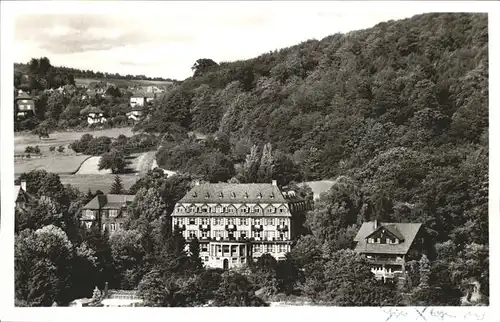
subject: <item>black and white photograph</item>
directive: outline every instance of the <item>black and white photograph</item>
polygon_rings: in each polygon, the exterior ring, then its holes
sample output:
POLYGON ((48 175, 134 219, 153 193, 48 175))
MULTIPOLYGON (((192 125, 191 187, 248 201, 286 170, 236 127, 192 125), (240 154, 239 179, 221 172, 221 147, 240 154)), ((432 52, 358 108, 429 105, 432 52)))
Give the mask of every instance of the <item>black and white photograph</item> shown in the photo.
MULTIPOLYGON (((343 2, 272 1, 234 2, 37 1, 18 4, 2 2, 2 11, 10 7, 8 23, 2 13, 2 28, 11 23, 8 47, 2 38, 2 242, 2 264, 9 268, 2 279, 11 309, 72 308, 76 318, 87 310, 125 308, 267 307, 280 309, 353 307, 385 309, 381 321, 417 318, 404 310, 413 307, 422 320, 494 321, 494 316, 485 314, 493 303, 493 286, 490 280, 490 237, 496 233, 491 216, 498 216, 498 197, 490 194, 490 159, 490 123, 490 92, 490 68, 493 15, 484 2, 477 9, 461 10, 461 3, 435 8, 410 1, 381 3, 379 7, 360 1, 341 10, 343 2), (445 313, 456 307, 459 313, 445 313)), ((211 316, 202 310, 198 319, 211 316)))

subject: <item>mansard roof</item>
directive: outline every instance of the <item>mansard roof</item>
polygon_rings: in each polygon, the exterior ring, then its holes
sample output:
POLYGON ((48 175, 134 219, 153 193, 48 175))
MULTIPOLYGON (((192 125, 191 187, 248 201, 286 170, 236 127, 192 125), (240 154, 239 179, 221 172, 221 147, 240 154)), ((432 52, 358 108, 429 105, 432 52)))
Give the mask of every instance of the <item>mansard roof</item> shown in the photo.
POLYGON ((267 203, 287 203, 293 201, 297 201, 301 200, 292 192, 282 192, 277 185, 269 183, 233 184, 235 183, 205 183, 194 186, 178 203, 267 203))

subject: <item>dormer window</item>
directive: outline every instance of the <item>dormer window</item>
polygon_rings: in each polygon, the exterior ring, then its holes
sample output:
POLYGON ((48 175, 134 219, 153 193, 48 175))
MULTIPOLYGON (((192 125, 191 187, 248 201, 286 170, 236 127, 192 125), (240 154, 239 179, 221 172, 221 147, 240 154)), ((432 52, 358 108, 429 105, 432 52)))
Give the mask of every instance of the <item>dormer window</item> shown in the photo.
POLYGON ((197 197, 197 193, 195 192, 194 191, 192 195, 195 199, 197 197))
POLYGON ((231 194, 231 198, 234 199, 236 198, 236 195, 233 191, 231 194))
POLYGON ((219 198, 222 199, 223 197, 223 195, 221 191, 219 194, 219 198))
POLYGON ((387 244, 399 244, 399 240, 396 238, 387 238, 386 241, 387 244))
POLYGON ((271 193, 270 195, 270 199, 274 199, 274 193, 271 193))
POLYGON ((262 198, 262 194, 260 192, 257 196, 258 199, 261 199, 262 198))
POLYGON ((205 199, 208 199, 210 196, 211 195, 207 192, 205 195, 205 199))
POLYGON ((244 197, 246 199, 248 199, 248 194, 246 191, 244 197))

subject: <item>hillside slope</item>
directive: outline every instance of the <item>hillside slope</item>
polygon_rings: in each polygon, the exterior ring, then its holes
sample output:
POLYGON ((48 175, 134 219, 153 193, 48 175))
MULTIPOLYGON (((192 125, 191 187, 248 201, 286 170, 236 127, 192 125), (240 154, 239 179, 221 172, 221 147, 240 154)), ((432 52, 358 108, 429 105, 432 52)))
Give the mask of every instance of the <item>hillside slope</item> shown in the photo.
POLYGON ((487 137, 488 111, 488 43, 487 16, 483 14, 424 14, 408 19, 383 23, 369 29, 330 36, 320 41, 311 40, 296 46, 265 54, 251 60, 223 63, 200 76, 186 80, 166 97, 145 127, 162 131, 163 123, 176 122, 189 129, 205 133, 224 132, 236 139, 251 138, 252 143, 261 144, 271 142, 274 147, 292 154, 307 155, 313 148, 320 167, 316 172, 320 178, 338 174, 330 167, 345 164, 349 167, 371 158, 389 147, 404 146, 418 149, 449 144, 478 143, 482 135, 487 137))
MULTIPOLYGON (((415 16, 409 19, 381 23, 370 29, 329 36, 320 41, 312 40, 249 60, 215 64, 177 86, 156 105, 152 116, 136 128, 154 132, 170 132, 195 131, 207 134, 218 132, 231 139, 231 148, 225 154, 237 162, 243 162, 253 143, 260 147, 267 142, 282 154, 281 159, 288 168, 284 154, 294 161, 304 181, 332 179, 342 174, 354 179, 372 214, 406 220, 430 221, 443 240, 467 223, 476 223, 473 241, 487 243, 487 206, 488 182, 488 23, 486 14, 452 13, 434 13, 415 16)), ((203 151, 203 147, 188 142, 179 148, 172 147, 159 152, 158 165, 175 170, 196 170, 191 160, 227 160, 221 155, 203 151)), ((198 171, 202 174, 213 167, 206 161, 207 167, 198 171)))

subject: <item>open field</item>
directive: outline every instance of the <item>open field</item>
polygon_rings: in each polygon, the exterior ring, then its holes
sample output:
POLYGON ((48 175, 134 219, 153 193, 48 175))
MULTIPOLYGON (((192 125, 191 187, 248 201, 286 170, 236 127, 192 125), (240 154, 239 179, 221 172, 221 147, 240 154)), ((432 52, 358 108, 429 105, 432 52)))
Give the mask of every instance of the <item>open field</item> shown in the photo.
POLYGON ((39 146, 42 156, 41 158, 23 159, 15 159, 14 166, 16 175, 38 169, 44 169, 49 172, 60 174, 71 174, 76 172, 81 167, 79 166, 91 156, 77 154, 68 148, 68 145, 74 141, 79 139, 83 134, 88 133, 94 136, 102 136, 117 137, 121 134, 128 136, 133 136, 131 128, 115 128, 111 129, 82 132, 55 132, 50 134, 50 138, 41 140, 35 135, 28 133, 15 133, 14 138, 14 154, 22 154, 27 146, 39 146), (53 153, 48 150, 52 146, 58 147, 60 145, 64 146, 66 150, 62 153, 56 152, 53 153))
MULTIPOLYGON (((64 184, 70 184, 75 187, 84 192, 90 188, 93 191, 100 190, 107 194, 114 180, 114 175, 107 171, 97 171, 97 168, 99 157, 92 157, 93 160, 89 159, 77 174, 73 175, 60 175, 61 182, 64 184)), ((125 174, 120 174, 119 176, 122 180, 125 189, 129 189, 135 182, 141 178, 151 169, 155 166, 155 151, 149 151, 151 152, 132 154, 133 159, 129 160, 132 163, 128 166, 135 171, 135 173, 125 174)))
MULTIPOLYGON (((135 173, 145 174, 152 168, 153 162, 155 159, 155 151, 149 151, 151 152, 139 153, 134 153, 129 156, 127 161, 131 163, 126 167, 135 173)), ((98 166, 101 158, 102 157, 96 156, 89 158, 83 162, 81 166, 76 175, 102 175, 111 174, 111 170, 98 170, 98 166)))
POLYGON ((49 153, 49 146, 57 146, 61 145, 66 146, 76 140, 80 139, 82 135, 87 133, 92 135, 95 137, 102 136, 106 136, 114 138, 122 134, 126 136, 133 136, 132 128, 128 127, 123 128, 114 128, 102 130, 75 132, 77 131, 59 132, 50 133, 50 139, 44 139, 40 140, 37 136, 30 133, 22 132, 24 133, 14 133, 14 147, 15 153, 22 153, 27 146, 34 146, 38 145, 42 151, 42 153, 46 152, 49 153))
POLYGON ((101 158, 100 156, 94 156, 89 158, 84 162, 83 162, 80 168, 76 174, 74 175, 93 174, 102 175, 107 174, 111 174, 111 170, 107 169, 99 170, 98 169, 99 162, 101 158))
MULTIPOLYGON (((63 184, 70 184, 75 187, 79 189, 80 191, 85 192, 90 188, 94 193, 96 190, 100 190, 105 193, 108 193, 111 186, 114 181, 115 175, 109 174, 88 174, 80 175, 76 174, 74 175, 60 175, 60 179, 63 184)), ((122 180, 124 188, 129 189, 141 176, 134 174, 124 174, 119 176, 122 180)))
MULTIPOLYGON (((45 169, 46 171, 59 174, 62 184, 70 184, 85 193, 89 188, 93 191, 100 190, 107 194, 114 180, 115 175, 112 174, 110 170, 98 170, 100 156, 72 155, 73 156, 49 157, 16 163, 15 167, 17 176, 24 172, 27 172, 38 169, 45 169)), ((132 173, 119 175, 123 182, 124 188, 128 189, 138 180, 146 174, 149 170, 153 168, 155 159, 155 151, 148 151, 150 152, 131 154, 129 161, 130 163, 128 167, 134 172, 132 173)))
POLYGON ((103 81, 115 84, 117 86, 129 86, 146 85, 144 86, 151 85, 164 86, 168 86, 173 83, 169 81, 160 81, 138 80, 116 79, 104 79, 91 78, 87 79, 79 78, 75 78, 75 82, 76 86, 83 86, 87 87, 90 83, 103 81))
POLYGON ((43 169, 49 172, 60 174, 72 174, 76 172, 79 168, 82 163, 89 158, 89 156, 83 155, 70 155, 72 156, 64 155, 55 155, 53 156, 49 156, 37 159, 25 160, 15 162, 15 174, 17 175, 39 169, 43 169))

